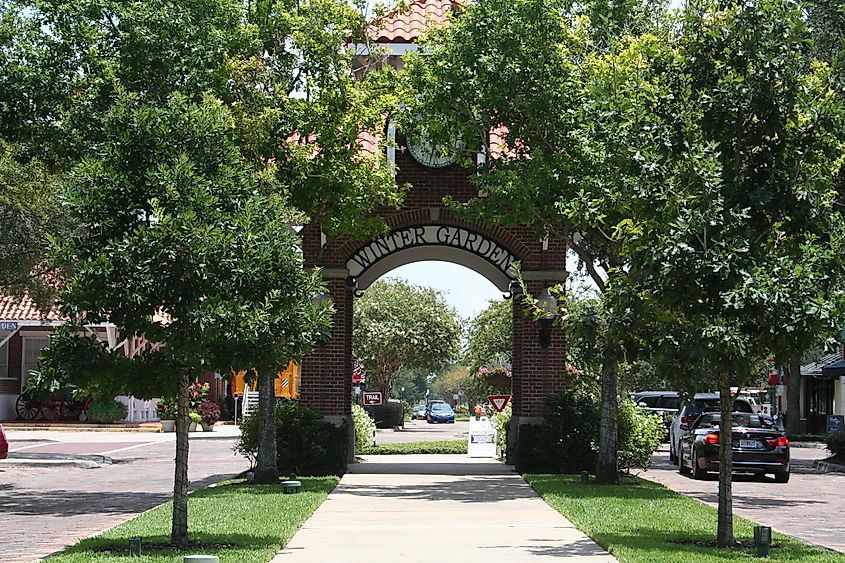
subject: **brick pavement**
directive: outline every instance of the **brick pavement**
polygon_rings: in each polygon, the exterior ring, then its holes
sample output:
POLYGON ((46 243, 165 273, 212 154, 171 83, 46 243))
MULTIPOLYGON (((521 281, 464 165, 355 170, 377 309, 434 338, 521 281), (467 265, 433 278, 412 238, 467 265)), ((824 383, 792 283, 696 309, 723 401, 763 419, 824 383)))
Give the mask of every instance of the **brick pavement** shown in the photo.
MULTIPOLYGON (((97 469, 55 468, 14 468, 0 469, 0 561, 11 563, 32 561, 61 549, 81 539, 118 524, 169 499, 172 494, 175 445, 171 441, 153 443, 113 454, 116 464, 97 469)), ((233 454, 231 449, 234 439, 191 440, 189 470, 192 489, 203 487, 247 469, 249 463, 233 454)))
MULTIPOLYGON (((812 460, 826 458, 830 454, 824 449, 792 448, 792 472, 789 484, 777 484, 770 476, 764 481, 759 481, 750 476, 735 475, 733 482, 733 503, 734 513, 810 543, 845 552, 845 474, 820 473, 812 467, 812 460)), ((660 483, 675 491, 691 496, 714 506, 718 504, 718 477, 711 474, 707 480, 697 481, 688 476, 678 474, 676 466, 668 462, 668 450, 664 449, 652 458, 652 469, 641 476, 647 479, 660 483)))

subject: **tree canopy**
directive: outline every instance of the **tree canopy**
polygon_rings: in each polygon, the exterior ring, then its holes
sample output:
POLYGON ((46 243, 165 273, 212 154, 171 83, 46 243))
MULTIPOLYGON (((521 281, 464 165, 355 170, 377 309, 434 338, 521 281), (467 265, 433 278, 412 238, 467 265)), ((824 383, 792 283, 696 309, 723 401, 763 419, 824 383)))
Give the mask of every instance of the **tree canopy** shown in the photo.
POLYGON ((380 390, 385 398, 389 397, 397 376, 404 369, 411 369, 428 373, 434 372, 454 361, 458 355, 461 330, 456 313, 445 301, 436 289, 418 287, 401 280, 388 279, 374 282, 355 303, 353 321, 353 354, 361 359, 369 387, 380 390))

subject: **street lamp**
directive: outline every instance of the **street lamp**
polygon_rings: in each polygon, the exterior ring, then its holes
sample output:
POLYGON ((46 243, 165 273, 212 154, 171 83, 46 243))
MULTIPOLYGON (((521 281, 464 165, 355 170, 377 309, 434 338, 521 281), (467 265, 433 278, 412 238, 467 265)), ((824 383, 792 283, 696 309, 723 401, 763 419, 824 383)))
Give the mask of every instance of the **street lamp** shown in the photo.
POLYGON ((548 288, 544 288, 541 293, 538 303, 541 313, 538 321, 540 325, 539 338, 539 344, 541 348, 548 348, 551 343, 551 332, 553 323, 557 313, 557 301, 548 288))

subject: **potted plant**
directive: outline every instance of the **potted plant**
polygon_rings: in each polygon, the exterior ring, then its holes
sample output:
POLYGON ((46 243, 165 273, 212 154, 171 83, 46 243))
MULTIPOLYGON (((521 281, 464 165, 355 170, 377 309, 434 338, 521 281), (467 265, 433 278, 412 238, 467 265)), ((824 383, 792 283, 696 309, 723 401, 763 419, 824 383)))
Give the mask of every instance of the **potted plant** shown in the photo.
POLYGON ((162 432, 175 432, 175 421, 178 410, 176 398, 164 397, 158 400, 156 407, 156 412, 161 424, 162 432))
POLYGON ((198 413, 194 411, 189 412, 190 421, 189 432, 193 432, 197 430, 197 425, 202 422, 202 416, 198 413))
POLYGON ((220 418, 220 408, 216 403, 210 400, 205 400, 198 408, 198 412, 202 419, 201 424, 204 432, 213 431, 213 426, 220 418))

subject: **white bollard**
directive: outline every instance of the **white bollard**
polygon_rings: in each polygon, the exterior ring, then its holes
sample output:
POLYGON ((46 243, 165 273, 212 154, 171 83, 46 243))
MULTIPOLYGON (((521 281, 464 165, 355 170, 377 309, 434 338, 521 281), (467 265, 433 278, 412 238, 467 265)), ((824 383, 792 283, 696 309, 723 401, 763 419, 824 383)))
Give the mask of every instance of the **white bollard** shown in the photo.
POLYGON ((183 563, 220 563, 218 556, 204 555, 190 555, 183 558, 183 563))

